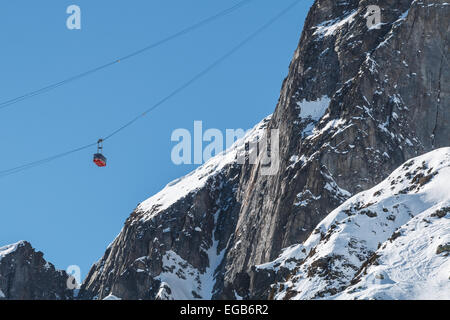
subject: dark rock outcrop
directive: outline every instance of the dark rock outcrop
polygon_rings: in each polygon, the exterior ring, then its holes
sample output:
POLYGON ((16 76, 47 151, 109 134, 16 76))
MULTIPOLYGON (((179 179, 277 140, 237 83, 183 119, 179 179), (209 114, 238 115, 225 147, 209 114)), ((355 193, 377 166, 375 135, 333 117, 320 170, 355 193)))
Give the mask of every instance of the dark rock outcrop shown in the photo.
POLYGON ((67 286, 67 282, 69 278, 65 271, 56 270, 52 264, 44 260, 42 252, 36 252, 28 242, 22 241, 15 244, 0 248, 0 300, 69 300, 73 299, 73 290, 69 290, 67 286))

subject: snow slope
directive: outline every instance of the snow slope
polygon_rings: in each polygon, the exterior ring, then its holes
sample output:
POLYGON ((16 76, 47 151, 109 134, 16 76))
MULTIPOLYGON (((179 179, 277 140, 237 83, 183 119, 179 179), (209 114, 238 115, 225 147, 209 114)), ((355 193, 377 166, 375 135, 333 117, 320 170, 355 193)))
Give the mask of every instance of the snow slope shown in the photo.
POLYGON ((377 253, 377 263, 366 268, 360 281, 340 295, 339 299, 421 299, 450 299, 450 261, 449 254, 444 252, 437 254, 439 247, 450 243, 450 218, 448 214, 450 207, 447 207, 447 218, 440 218, 434 215, 440 205, 431 208, 418 215, 399 230, 400 237, 392 242, 388 241, 377 253))
POLYGON ((274 299, 450 299, 450 148, 442 148, 408 161, 394 172, 383 182, 371 189, 354 196, 332 212, 321 222, 313 233, 304 243, 285 249, 278 259, 270 263, 258 266, 259 269, 271 269, 277 271, 284 269, 291 269, 291 276, 284 282, 276 284, 274 299))
POLYGON ((184 300, 203 299, 210 300, 212 296, 215 282, 215 271, 218 266, 222 262, 224 251, 217 254, 217 241, 215 241, 213 246, 208 251, 208 256, 210 263, 210 267, 203 273, 189 264, 188 262, 182 259, 179 255, 172 251, 167 252, 163 259, 163 271, 157 278, 162 283, 156 299, 165 300, 184 300))

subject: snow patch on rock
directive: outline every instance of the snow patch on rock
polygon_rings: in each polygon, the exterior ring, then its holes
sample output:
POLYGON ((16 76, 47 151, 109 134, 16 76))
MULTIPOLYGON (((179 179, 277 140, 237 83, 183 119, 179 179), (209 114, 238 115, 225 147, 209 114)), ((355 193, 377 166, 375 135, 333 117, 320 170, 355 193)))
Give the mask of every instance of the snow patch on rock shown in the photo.
POLYGON ((303 119, 311 118, 313 120, 318 121, 325 113, 331 101, 331 100, 328 96, 324 96, 314 101, 310 101, 304 100, 297 103, 297 104, 300 108, 300 112, 299 117, 303 119))
POLYGON ((323 22, 317 26, 316 25, 316 30, 314 33, 314 35, 322 37, 327 37, 335 34, 344 26, 353 22, 358 12, 354 11, 341 19, 330 20, 323 22))
POLYGON ((122 300, 122 299, 114 295, 111 294, 109 295, 102 300, 114 301, 117 301, 122 300))
POLYGON ((15 252, 17 249, 25 244, 25 241, 19 241, 19 242, 1 247, 0 248, 0 261, 5 257, 10 254, 15 252))

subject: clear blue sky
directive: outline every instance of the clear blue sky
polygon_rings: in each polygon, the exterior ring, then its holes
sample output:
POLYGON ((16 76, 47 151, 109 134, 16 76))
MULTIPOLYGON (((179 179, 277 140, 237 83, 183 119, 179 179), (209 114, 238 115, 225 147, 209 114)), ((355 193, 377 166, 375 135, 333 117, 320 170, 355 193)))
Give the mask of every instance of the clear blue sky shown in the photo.
MULTIPOLYGON (((171 162, 170 153, 174 143, 170 141, 172 131, 178 128, 192 129, 194 120, 202 120, 205 128, 238 128, 249 129, 274 110, 279 96, 281 85, 298 42, 306 15, 313 0, 305 0, 291 12, 196 84, 105 144, 105 155, 110 159, 107 169, 98 169, 92 162, 93 148, 37 168, 0 179, 0 246, 22 240, 29 240, 35 248, 45 253, 45 258, 62 270, 71 265, 80 265, 84 277, 92 264, 100 258, 108 245, 120 231, 125 220, 138 204, 160 190, 169 182, 193 170, 194 166, 176 166, 171 162)), ((68 85, 0 111, 0 171, 65 151, 95 141, 146 109, 226 52, 282 9, 292 1, 256 0, 240 10, 190 34, 130 60, 68 85)), ((1 43, 0 74, 0 101, 4 101, 107 62, 147 45, 230 6, 239 1, 183 0, 135 0, 131 1, 83 0, 2 1, 0 8, 0 39, 1 43), (82 31, 71 31, 66 28, 66 8, 72 4, 80 5, 82 12, 82 31)))

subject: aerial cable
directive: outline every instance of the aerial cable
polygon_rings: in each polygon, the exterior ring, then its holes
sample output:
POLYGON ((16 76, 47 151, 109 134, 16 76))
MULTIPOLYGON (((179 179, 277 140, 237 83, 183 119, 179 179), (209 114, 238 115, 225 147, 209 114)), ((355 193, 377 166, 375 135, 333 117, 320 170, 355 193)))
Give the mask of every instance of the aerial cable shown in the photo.
MULTIPOLYGON (((280 12, 265 24, 246 38, 236 46, 199 73, 165 97, 139 115, 112 132, 104 138, 99 140, 103 142, 109 139, 130 126, 169 100, 180 93, 201 78, 207 74, 224 61, 244 46, 254 38, 272 25, 278 20, 286 14, 302 0, 296 0, 280 12)), ((23 171, 24 170, 38 166, 89 148, 98 145, 98 140, 97 142, 86 145, 54 156, 17 167, 8 170, 0 171, 0 178, 23 171)))
POLYGON ((278 20, 302 0, 296 0, 261 27, 254 32, 229 51, 206 68, 188 81, 176 89, 171 93, 143 112, 134 118, 105 137, 103 141, 107 140, 133 124, 139 119, 145 117, 149 113, 153 111, 160 106, 193 84, 211 71, 236 52, 261 33, 268 28, 278 20))
POLYGON ((58 154, 47 158, 36 161, 23 165, 13 168, 6 170, 0 171, 0 178, 2 178, 16 173, 42 165, 55 160, 78 152, 92 147, 98 144, 96 143, 92 143, 74 149, 69 151, 58 154))
POLYGON ((73 76, 61 81, 27 93, 12 99, 0 103, 0 110, 23 101, 31 98, 35 96, 40 95, 64 85, 102 70, 132 58, 145 52, 160 46, 170 41, 182 36, 208 24, 243 7, 246 4, 255 0, 242 0, 242 1, 229 8, 188 27, 165 38, 138 50, 110 62, 73 76))

